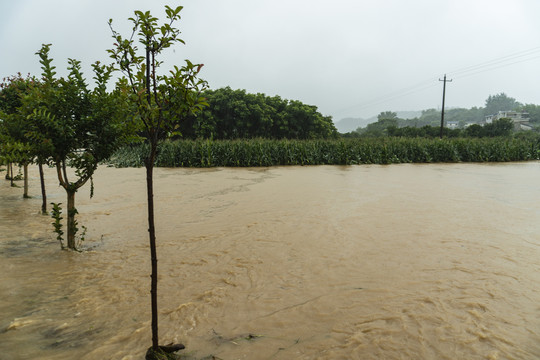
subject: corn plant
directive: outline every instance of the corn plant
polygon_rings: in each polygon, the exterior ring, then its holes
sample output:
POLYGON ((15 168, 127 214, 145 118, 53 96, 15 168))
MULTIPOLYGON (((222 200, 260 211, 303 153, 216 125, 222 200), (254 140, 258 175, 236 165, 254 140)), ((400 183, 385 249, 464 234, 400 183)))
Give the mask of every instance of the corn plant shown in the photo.
MULTIPOLYGON (((179 140, 162 144, 156 162, 156 166, 171 167, 244 167, 298 165, 345 165, 368 164, 421 163, 456 162, 492 162, 536 160, 540 158, 540 141, 532 139, 484 138, 477 139, 469 138, 434 139, 416 138, 366 138, 360 139, 300 140, 243 139, 210 141, 211 140, 179 140)), ((141 166, 140 154, 143 150, 137 147, 130 147, 129 151, 122 149, 110 160, 116 166, 141 166)))

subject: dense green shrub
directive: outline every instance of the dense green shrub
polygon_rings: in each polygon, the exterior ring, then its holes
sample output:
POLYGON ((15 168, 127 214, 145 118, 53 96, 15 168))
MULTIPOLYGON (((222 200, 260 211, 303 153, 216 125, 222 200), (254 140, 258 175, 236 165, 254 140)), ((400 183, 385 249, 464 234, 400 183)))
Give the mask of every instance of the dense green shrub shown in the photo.
POLYGON ((210 105, 195 116, 189 116, 180 126, 179 131, 185 139, 203 138, 208 139, 219 139, 254 138, 261 137, 277 139, 285 138, 294 139, 307 139, 330 138, 338 137, 338 133, 332 121, 331 117, 322 115, 315 106, 304 104, 300 101, 283 99, 278 96, 271 97, 261 93, 255 94, 248 93, 244 90, 234 90, 228 87, 212 90, 208 89, 201 94, 210 105))

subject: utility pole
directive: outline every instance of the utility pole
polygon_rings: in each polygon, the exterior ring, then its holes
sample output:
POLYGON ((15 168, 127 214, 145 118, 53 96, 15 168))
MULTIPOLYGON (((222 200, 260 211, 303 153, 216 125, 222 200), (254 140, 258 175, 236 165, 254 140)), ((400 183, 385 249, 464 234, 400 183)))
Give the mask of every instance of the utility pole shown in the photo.
POLYGON ((452 82, 452 80, 447 80, 446 77, 446 73, 443 80, 439 79, 439 81, 443 81, 443 90, 442 107, 441 118, 440 135, 440 139, 442 139, 443 135, 444 118, 445 104, 445 96, 446 82, 452 82))

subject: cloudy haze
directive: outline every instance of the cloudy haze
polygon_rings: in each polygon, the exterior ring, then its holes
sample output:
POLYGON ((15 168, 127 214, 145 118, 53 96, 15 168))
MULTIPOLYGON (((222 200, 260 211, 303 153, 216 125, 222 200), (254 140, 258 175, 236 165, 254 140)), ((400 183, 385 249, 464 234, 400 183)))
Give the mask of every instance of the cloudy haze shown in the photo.
POLYGON ((83 62, 86 73, 90 78, 90 64, 96 61, 110 62, 105 51, 113 46, 107 20, 112 17, 115 29, 127 36, 129 29, 128 19, 135 9, 149 10, 158 17, 164 18, 163 5, 183 5, 182 20, 178 26, 187 45, 178 46, 167 54, 166 64, 181 64, 185 58, 205 65, 201 76, 214 88, 227 86, 298 100, 318 107, 323 114, 332 116, 335 122, 345 117, 370 117, 384 111, 422 110, 441 107, 442 83, 438 81, 446 72, 453 81, 447 85, 447 107, 464 107, 483 106, 487 96, 503 92, 521 102, 540 104, 540 21, 540 1, 534 0, 284 0, 188 0, 184 1, 102 0, 0 0, 0 78, 20 72, 39 76, 40 70, 36 53, 43 43, 53 43, 51 53, 60 74, 67 64, 67 58, 75 58, 83 62))

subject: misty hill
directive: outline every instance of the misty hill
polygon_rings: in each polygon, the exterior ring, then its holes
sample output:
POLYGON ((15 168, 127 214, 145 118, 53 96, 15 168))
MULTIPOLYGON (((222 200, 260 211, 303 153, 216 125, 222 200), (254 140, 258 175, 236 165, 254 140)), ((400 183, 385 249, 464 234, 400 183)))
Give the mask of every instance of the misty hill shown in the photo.
POLYGON ((338 121, 334 124, 337 129, 339 133, 345 133, 353 131, 360 127, 364 127, 373 122, 378 121, 376 116, 368 119, 358 118, 344 118, 338 121))
MULTIPOLYGON (((366 119, 360 118, 344 118, 336 122, 335 125, 339 133, 347 133, 355 130, 359 128, 363 128, 372 123, 377 122, 377 116, 374 116, 366 119)), ((412 119, 421 116, 422 111, 398 111, 397 116, 402 119, 412 119)))
POLYGON ((422 111, 398 111, 397 114, 398 117, 402 119, 413 119, 421 116, 422 115, 422 111))

